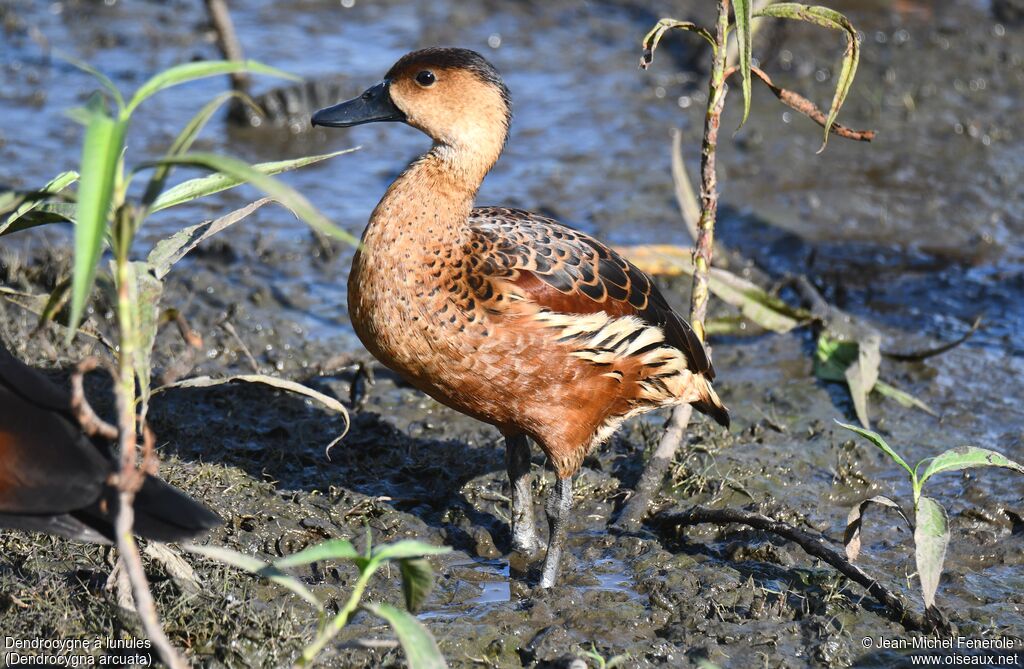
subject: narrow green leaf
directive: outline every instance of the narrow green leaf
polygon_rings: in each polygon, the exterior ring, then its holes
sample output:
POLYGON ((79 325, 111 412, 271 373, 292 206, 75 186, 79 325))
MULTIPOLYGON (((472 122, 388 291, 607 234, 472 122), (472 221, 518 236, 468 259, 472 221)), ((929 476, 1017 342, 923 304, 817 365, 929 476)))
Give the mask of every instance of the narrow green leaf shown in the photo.
POLYGON ((847 558, 852 562, 858 557, 861 547, 861 535, 863 516, 866 509, 873 504, 894 509, 907 524, 913 532, 913 526, 897 502, 886 496, 879 495, 862 501, 852 507, 848 515, 847 524, 844 534, 844 542, 847 558))
MULTIPOLYGON (((0 221, 0 235, 4 234, 12 225, 25 215, 30 212, 38 209, 46 203, 47 198, 57 194, 79 179, 79 174, 74 171, 64 171, 49 182, 40 190, 22 194, 22 199, 3 221, 0 221)), ((0 213, 9 213, 5 211, 0 213)))
POLYGON ((1002 467, 1024 474, 1024 466, 993 450, 972 446, 964 446, 948 450, 931 460, 920 480, 921 486, 929 477, 942 472, 953 471, 981 467, 1002 467))
POLYGON ((940 579, 950 536, 946 511, 937 501, 925 496, 918 498, 915 521, 916 527, 914 535, 915 545, 915 558, 926 610, 935 606, 935 596, 940 579))
POLYGON ((937 412, 924 402, 911 394, 883 381, 879 380, 875 383, 873 390, 881 395, 897 402, 907 408, 916 408, 933 416, 938 416, 937 412))
POLYGON ((167 164, 189 165, 213 170, 219 173, 186 181, 167 190, 153 203, 152 212, 158 211, 232 188, 245 183, 251 183, 290 209, 298 216, 321 231, 356 244, 354 237, 337 228, 311 206, 301 194, 281 182, 270 178, 271 175, 309 165, 357 150, 358 147, 331 153, 288 160, 250 165, 238 159, 204 153, 192 153, 162 159, 148 166, 167 164))
POLYGON ((416 618, 404 611, 386 603, 366 603, 361 606, 368 611, 387 621, 395 632, 405 653, 409 669, 446 669, 447 665, 432 635, 416 618))
POLYGON ((307 548, 278 560, 274 562, 275 566, 281 569, 310 564, 314 562, 328 560, 353 560, 361 556, 350 541, 342 539, 333 539, 307 548))
POLYGON ((43 202, 21 216, 18 221, 3 229, 0 236, 3 236, 36 227, 53 223, 74 223, 77 208, 75 204, 64 202, 43 202))
POLYGON ((914 472, 912 468, 891 448, 879 434, 871 430, 843 423, 837 420, 836 422, 839 426, 856 433, 867 439, 891 458, 895 462, 907 471, 913 478, 914 472))
POLYGON ((274 201, 270 198, 263 198, 217 219, 209 220, 183 229, 169 237, 157 242, 149 253, 147 260, 153 267, 157 278, 163 278, 170 271, 171 267, 202 242, 213 235, 242 220, 264 205, 274 201))
POLYGON ((380 561, 421 557, 429 555, 439 555, 451 552, 451 548, 444 546, 437 546, 415 540, 407 539, 388 544, 384 544, 374 547, 371 555, 373 559, 380 561))
POLYGON ((434 585, 433 569, 429 561, 424 558, 409 558, 399 560, 400 573, 402 578, 402 587, 406 608, 411 612, 417 611, 432 589, 434 585))
MULTIPOLYGON (((111 95, 119 110, 123 110, 125 105, 123 97, 120 91, 114 83, 104 74, 92 66, 85 62, 68 54, 58 51, 56 54, 58 58, 87 73, 94 77, 111 95)), ((71 110, 72 113, 79 110, 71 110)))
MULTIPOLYGON (((129 262, 128 267, 128 290, 131 305, 132 327, 121 329, 125 335, 134 335, 134 362, 135 372, 139 387, 139 399, 144 406, 148 404, 151 393, 151 359, 159 324, 159 303, 164 285, 155 275, 153 267, 145 262, 129 262)), ((112 268, 112 274, 116 275, 116 269, 112 268)))
POLYGON ((738 129, 742 127, 749 116, 751 91, 752 43, 751 19, 752 15, 752 0, 734 0, 733 6, 738 44, 739 67, 741 76, 744 108, 743 115, 738 129))
POLYGON ((249 72, 274 76, 295 81, 302 81, 299 77, 253 60, 243 61, 207 61, 187 63, 172 67, 153 76, 138 89, 126 107, 124 114, 128 116, 146 99, 159 92, 176 85, 214 76, 239 72, 249 72))
MULTIPOLYGON (((231 90, 217 95, 199 110, 177 136, 165 155, 174 156, 182 154, 188 151, 199 134, 219 108, 230 99, 237 98, 259 110, 258 105, 244 92, 231 90)), ((154 203, 163 190, 167 178, 171 170, 171 165, 165 165, 157 168, 146 187, 142 200, 143 206, 148 207, 154 203)))
POLYGON ((75 241, 71 319, 69 323, 69 340, 80 320, 92 288, 111 209, 113 190, 123 145, 126 123, 112 119, 95 96, 90 104, 91 118, 86 130, 80 169, 81 179, 75 216, 75 241))
POLYGON ((189 544, 184 546, 189 551, 243 570, 285 587, 312 605, 318 610, 322 610, 322 605, 318 598, 298 579, 280 570, 274 566, 252 557, 227 548, 189 544))
POLYGON ((783 18, 799 20, 844 32, 847 38, 847 44, 844 54, 841 68, 832 102, 824 126, 824 138, 819 153, 825 149, 831 128, 851 88, 859 62, 860 48, 860 38, 851 22, 842 14, 828 7, 803 5, 798 3, 776 3, 761 9, 755 16, 783 18))
POLYGON ((680 21, 673 19, 663 18, 646 34, 642 42, 643 53, 641 61, 641 68, 647 69, 653 61, 654 52, 666 32, 672 29, 679 29, 689 31, 697 34, 704 38, 711 46, 713 51, 717 51, 717 45, 714 36, 704 28, 688 21, 680 21))

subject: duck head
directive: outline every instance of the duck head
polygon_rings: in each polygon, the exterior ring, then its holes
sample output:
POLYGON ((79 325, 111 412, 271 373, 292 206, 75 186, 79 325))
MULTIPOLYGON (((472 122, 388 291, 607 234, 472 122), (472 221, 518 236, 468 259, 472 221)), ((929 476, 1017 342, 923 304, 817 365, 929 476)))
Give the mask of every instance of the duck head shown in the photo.
POLYGON ((435 146, 451 150, 458 154, 475 154, 496 160, 505 142, 511 117, 509 94, 496 69, 478 53, 467 49, 435 47, 412 52, 401 58, 388 72, 382 81, 369 88, 357 98, 317 111, 312 117, 312 124, 330 127, 349 127, 365 123, 391 121, 403 122, 422 131, 433 139, 435 146))

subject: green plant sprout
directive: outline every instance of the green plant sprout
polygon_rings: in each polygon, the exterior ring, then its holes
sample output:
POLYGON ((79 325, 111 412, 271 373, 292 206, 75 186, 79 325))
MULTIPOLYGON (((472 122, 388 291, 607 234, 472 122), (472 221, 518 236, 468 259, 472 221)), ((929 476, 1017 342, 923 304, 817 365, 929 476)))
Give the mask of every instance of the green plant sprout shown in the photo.
POLYGON ((926 613, 936 613, 935 598, 950 537, 946 509, 934 499, 922 494, 924 484, 933 476, 940 473, 982 467, 1002 467, 1024 474, 1024 467, 993 450, 972 446, 964 446, 945 451, 937 456, 923 459, 913 468, 876 432, 836 421, 840 426, 867 439, 907 472, 913 490, 914 523, 910 520, 898 503, 888 496, 880 495, 863 500, 850 510, 844 535, 844 542, 848 559, 853 562, 860 553, 863 512, 872 504, 894 509, 913 532, 915 548, 915 560, 926 613))
POLYGON ((295 667, 309 666, 327 645, 361 609, 385 620, 393 629, 404 651, 410 669, 444 669, 446 664, 431 633, 408 612, 417 610, 433 587, 433 570, 425 556, 449 553, 451 548, 435 546, 414 540, 405 540, 373 547, 368 529, 365 550, 361 555, 349 540, 340 539, 330 540, 269 563, 226 548, 209 546, 187 546, 188 550, 246 571, 269 580, 288 589, 313 606, 318 614, 317 633, 296 661, 295 667), (283 570, 328 560, 352 563, 359 569, 359 576, 346 603, 333 618, 328 619, 323 602, 298 579, 283 570), (398 563, 406 611, 385 603, 366 603, 361 601, 371 578, 381 567, 390 563, 398 563))
MULTIPOLYGON (((143 161, 126 169, 126 136, 134 112, 150 97, 171 87, 204 78, 243 71, 293 78, 284 72, 253 61, 208 61, 179 65, 160 72, 141 85, 128 100, 108 77, 85 63, 68 58, 72 64, 93 76, 102 86, 83 107, 70 110, 69 116, 86 127, 79 170, 61 173, 39 191, 28 193, 0 193, 0 235, 59 221, 74 223, 74 258, 72 280, 59 283, 40 309, 41 325, 58 314, 70 294, 70 312, 65 323, 69 342, 78 330, 100 269, 104 246, 109 248, 113 257, 108 274, 101 275, 99 282, 116 306, 116 336, 109 347, 115 360, 114 379, 121 469, 117 476, 120 504, 115 529, 120 557, 130 581, 140 619, 164 662, 173 668, 186 666, 162 630, 133 536, 132 502, 146 470, 157 466, 152 438, 145 423, 151 393, 151 357, 160 320, 159 307, 164 277, 171 267, 203 239, 240 220, 273 199, 315 229, 355 244, 355 239, 329 221, 305 197, 270 175, 328 159, 346 151, 251 166, 240 159, 189 150, 199 133, 224 102, 241 95, 232 91, 215 97, 192 118, 160 159, 143 161), (217 219, 192 227, 156 245, 145 261, 132 260, 130 256, 137 233, 150 214, 207 196, 244 183, 250 183, 269 197, 217 219), (168 189, 165 182, 176 165, 206 169, 214 174, 188 180, 168 189), (152 172, 140 198, 128 195, 134 180, 145 172, 152 172), (139 465, 138 438, 143 436, 142 461, 139 465), (80 185, 74 195, 65 190, 78 180, 80 185)), ((302 387, 300 392, 344 413, 344 406, 316 391, 302 387)), ((295 391, 268 376, 243 379, 261 381, 295 391)))

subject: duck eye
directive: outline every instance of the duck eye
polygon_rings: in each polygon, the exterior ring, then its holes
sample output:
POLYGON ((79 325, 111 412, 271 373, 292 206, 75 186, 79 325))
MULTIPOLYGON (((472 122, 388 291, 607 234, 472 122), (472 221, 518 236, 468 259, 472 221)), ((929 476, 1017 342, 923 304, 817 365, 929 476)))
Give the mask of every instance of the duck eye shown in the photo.
POLYGON ((434 83, 436 79, 434 74, 430 71, 421 71, 415 77, 417 82, 422 86, 426 87, 430 86, 434 83))

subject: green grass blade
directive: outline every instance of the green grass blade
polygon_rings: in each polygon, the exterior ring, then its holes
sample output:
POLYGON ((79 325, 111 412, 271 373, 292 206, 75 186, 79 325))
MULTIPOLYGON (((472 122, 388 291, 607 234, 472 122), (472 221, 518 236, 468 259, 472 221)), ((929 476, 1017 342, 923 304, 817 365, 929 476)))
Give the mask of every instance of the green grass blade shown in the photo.
POLYGON ((189 551, 243 570, 271 581, 288 589, 312 605, 318 610, 322 610, 322 604, 312 592, 298 579, 278 569, 273 565, 224 547, 203 546, 191 544, 184 547, 189 551))
POLYGON ((938 416, 937 412, 926 403, 911 394, 881 380, 877 380, 873 390, 883 396, 894 400, 906 408, 916 408, 933 416, 938 416))
POLYGON ((925 606, 927 610, 935 606, 935 595, 941 576, 950 536, 946 511, 937 501, 922 495, 918 500, 915 515, 915 558, 925 606))
POLYGON ((837 420, 836 422, 839 426, 856 433, 868 440, 885 453, 895 462, 907 471, 913 479, 914 471, 885 441, 879 434, 871 430, 843 423, 837 420))
POLYGON ((314 562, 328 560, 353 560, 361 556, 350 541, 342 539, 334 539, 312 546, 273 562, 277 568, 286 568, 306 565, 314 562))
MULTIPOLYGON (((217 173, 189 180, 176 185, 162 193, 153 204, 151 211, 155 212, 211 195, 251 181, 248 175, 252 169, 261 176, 270 176, 320 162, 337 156, 356 151, 359 147, 329 153, 286 160, 261 163, 252 165, 230 158, 225 159, 239 164, 238 169, 249 168, 243 173, 238 171, 217 173)), ((185 164, 215 170, 219 169, 211 166, 210 158, 219 158, 208 154, 192 154, 193 157, 198 156, 202 159, 199 163, 193 158, 183 161, 180 156, 165 158, 155 164, 159 165, 164 163, 185 164)))
POLYGON ((106 75, 87 63, 68 54, 61 52, 56 52, 58 58, 87 73, 94 77, 111 95, 117 106, 119 111, 124 109, 125 105, 123 97, 120 91, 114 83, 106 75))
POLYGON ((860 39, 855 28, 844 15, 828 7, 803 5, 798 3, 776 3, 768 6, 759 11, 756 16, 783 18, 798 20, 844 32, 847 38, 847 44, 843 57, 841 68, 832 102, 824 126, 824 138, 819 153, 825 149, 831 128, 851 88, 859 62, 860 52, 860 39))
POLYGON ((942 472, 953 471, 981 467, 997 467, 1006 468, 1024 474, 1024 466, 993 450, 971 446, 965 446, 945 451, 933 459, 920 478, 921 486, 929 477, 942 472))
POLYGON ((158 92, 177 85, 218 75, 246 72, 265 74, 301 82, 301 79, 291 74, 252 60, 244 61, 207 61, 187 63, 170 68, 155 75, 143 84, 135 93, 125 108, 124 115, 129 115, 145 100, 158 92))
POLYGON ((643 53, 640 64, 642 69, 647 69, 653 61, 653 56, 656 49, 665 33, 672 29, 680 29, 695 33, 704 38, 711 46, 713 50, 717 52, 717 45, 714 37, 710 32, 694 23, 687 21, 680 21, 673 19, 663 18, 647 33, 642 42, 643 53))
POLYGON ((45 202, 21 216, 18 221, 0 231, 0 236, 6 235, 46 224, 63 222, 68 223, 75 223, 76 208, 75 204, 64 202, 45 202))
POLYGON ((71 311, 68 339, 71 338, 80 320, 92 288, 112 205, 112 196, 127 123, 111 118, 95 97, 90 104, 91 118, 86 128, 80 170, 81 178, 75 216, 75 240, 71 311))
POLYGON ((744 109, 739 128, 743 126, 749 116, 751 92, 752 40, 751 22, 752 14, 752 0, 734 0, 733 6, 738 44, 738 51, 739 69, 741 74, 744 109))
POLYGON ((21 218, 30 212, 37 210, 45 204, 47 198, 60 192, 79 179, 79 174, 74 171, 65 171, 50 181, 42 189, 23 195, 26 197, 0 223, 0 234, 1 236, 21 218))
POLYGON ((269 175, 323 160, 354 150, 353 149, 322 155, 255 165, 251 165, 238 159, 212 154, 195 152, 158 160, 152 165, 174 164, 201 167, 220 173, 203 178, 191 180, 166 191, 154 204, 154 211, 185 202, 248 182, 294 212, 300 219, 319 231, 347 242, 354 246, 358 245, 358 240, 349 233, 338 227, 317 210, 302 194, 269 175))
MULTIPOLYGON (((229 100, 233 98, 240 99, 247 104, 256 106, 255 102, 247 95, 240 91, 227 91, 216 96, 200 109, 178 135, 166 153, 168 157, 182 154, 188 151, 199 134, 219 108, 229 100)), ((147 207, 153 204, 162 192, 171 168, 169 164, 156 169, 145 189, 142 201, 143 205, 147 207)))
POLYGON ((386 620, 395 632, 404 650, 409 669, 446 669, 447 665, 432 635, 414 616, 389 604, 383 603, 365 603, 362 607, 377 616, 386 620))

